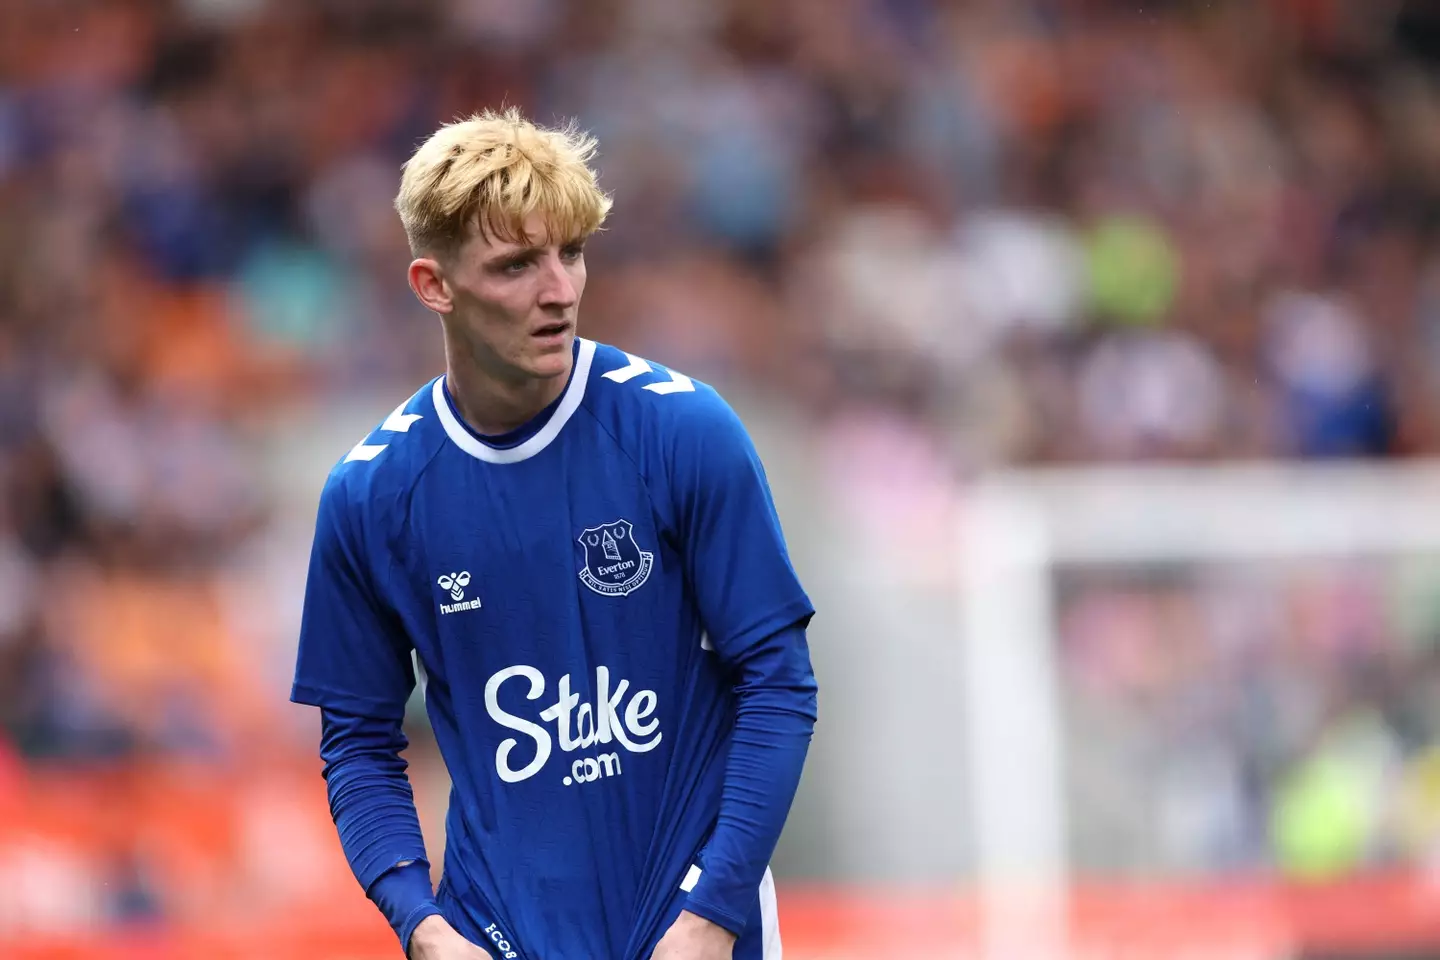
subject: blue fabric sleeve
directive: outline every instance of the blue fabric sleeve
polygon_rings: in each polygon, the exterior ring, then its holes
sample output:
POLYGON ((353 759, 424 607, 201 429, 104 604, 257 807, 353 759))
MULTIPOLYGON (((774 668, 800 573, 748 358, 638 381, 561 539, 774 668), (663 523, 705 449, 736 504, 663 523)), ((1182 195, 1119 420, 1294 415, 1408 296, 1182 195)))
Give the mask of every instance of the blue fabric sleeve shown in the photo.
POLYGON ((424 842, 402 752, 408 744, 398 720, 367 717, 322 708, 321 756, 331 811, 344 852, 359 883, 384 914, 408 953, 410 934, 424 917, 440 912, 431 886, 424 842))
POLYGON ((702 874, 687 899, 686 909, 739 934, 743 933, 755 896, 782 830, 798 786, 817 715, 817 686, 811 666, 804 626, 798 623, 762 639, 735 656, 737 715, 716 828, 705 851, 702 874))
POLYGON ((742 931, 795 794, 816 718, 817 691, 804 630, 814 610, 793 569, 760 458, 738 416, 714 390, 704 386, 691 395, 672 436, 671 481, 688 576, 711 647, 735 677, 737 713, 716 827, 704 854, 701 877, 687 898, 687 909, 738 934, 742 931))
POLYGON ((408 638, 383 598, 392 558, 367 534, 359 514, 365 498, 352 500, 347 493, 349 475, 341 468, 331 476, 321 496, 305 591, 292 700, 355 715, 400 719, 415 683, 408 638))
POLYGON ((733 663, 752 645, 813 614, 813 608, 793 569, 762 463, 739 417, 712 388, 703 387, 685 398, 689 403, 673 434, 670 471, 686 576, 694 591, 696 603, 711 644, 723 659, 733 663))
POLYGON ((379 908, 398 936, 403 950, 408 954, 411 937, 421 920, 433 915, 443 915, 434 896, 428 865, 419 860, 396 867, 382 875, 369 890, 369 897, 379 908))

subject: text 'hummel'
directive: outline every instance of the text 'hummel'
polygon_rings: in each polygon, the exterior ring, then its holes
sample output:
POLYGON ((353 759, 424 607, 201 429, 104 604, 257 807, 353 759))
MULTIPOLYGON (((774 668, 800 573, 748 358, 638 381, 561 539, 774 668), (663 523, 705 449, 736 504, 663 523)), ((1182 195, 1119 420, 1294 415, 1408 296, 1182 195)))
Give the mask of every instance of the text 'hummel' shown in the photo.
POLYGON ((471 581, 471 575, 467 570, 440 576, 437 581, 437 585, 448 592, 454 603, 447 604, 443 602, 439 605, 442 614, 447 614, 477 609, 481 608, 482 604, 479 598, 464 600, 464 591, 471 581))

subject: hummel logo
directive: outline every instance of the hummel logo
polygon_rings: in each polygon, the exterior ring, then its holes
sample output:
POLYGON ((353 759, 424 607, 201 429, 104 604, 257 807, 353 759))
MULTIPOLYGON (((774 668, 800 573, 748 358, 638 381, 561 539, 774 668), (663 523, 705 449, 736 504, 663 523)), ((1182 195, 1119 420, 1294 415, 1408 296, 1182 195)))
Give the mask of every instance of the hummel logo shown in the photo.
POLYGON ((453 600, 458 601, 464 598, 464 588, 470 583, 471 575, 467 570, 462 572, 443 575, 437 580, 437 584, 443 589, 449 590, 453 600))
POLYGON ((481 602, 478 598, 467 601, 464 600, 464 591, 471 581, 471 575, 467 570, 440 576, 437 581, 437 585, 448 591, 451 599, 457 602, 451 604, 441 603, 440 610, 442 614, 447 614, 469 610, 478 609, 482 606, 481 602))

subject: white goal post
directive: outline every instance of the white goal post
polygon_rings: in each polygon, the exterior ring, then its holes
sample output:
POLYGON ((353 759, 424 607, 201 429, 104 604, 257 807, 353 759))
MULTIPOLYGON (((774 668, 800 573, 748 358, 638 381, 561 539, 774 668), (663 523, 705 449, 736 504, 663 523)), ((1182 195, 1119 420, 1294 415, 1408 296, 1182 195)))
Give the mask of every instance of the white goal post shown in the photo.
POLYGON ((1067 953, 1064 908, 1068 871, 1063 747, 1054 601, 1054 568, 1061 563, 1091 565, 1423 554, 1440 555, 1440 463, 1396 465, 1322 465, 1106 468, 1006 473, 991 476, 964 494, 957 533, 959 621, 963 654, 966 761, 975 843, 977 888, 982 898, 982 954, 987 957, 1061 957, 1067 953))

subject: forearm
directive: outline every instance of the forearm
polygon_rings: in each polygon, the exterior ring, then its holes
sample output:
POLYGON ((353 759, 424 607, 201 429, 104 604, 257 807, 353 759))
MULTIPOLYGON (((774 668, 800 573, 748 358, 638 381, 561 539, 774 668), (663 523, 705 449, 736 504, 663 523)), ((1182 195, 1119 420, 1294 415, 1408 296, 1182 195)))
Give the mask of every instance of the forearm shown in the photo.
POLYGON ((796 625, 763 640, 737 663, 741 678, 736 688, 737 715, 716 828, 706 849, 704 869, 687 902, 687 909, 740 934, 798 788, 816 717, 817 692, 802 627, 796 625))
POLYGON ((439 912, 430 883, 428 860, 402 752, 407 744, 398 723, 323 710, 321 752, 331 811, 347 860, 362 887, 384 914, 405 948, 416 925, 425 917, 439 912))

